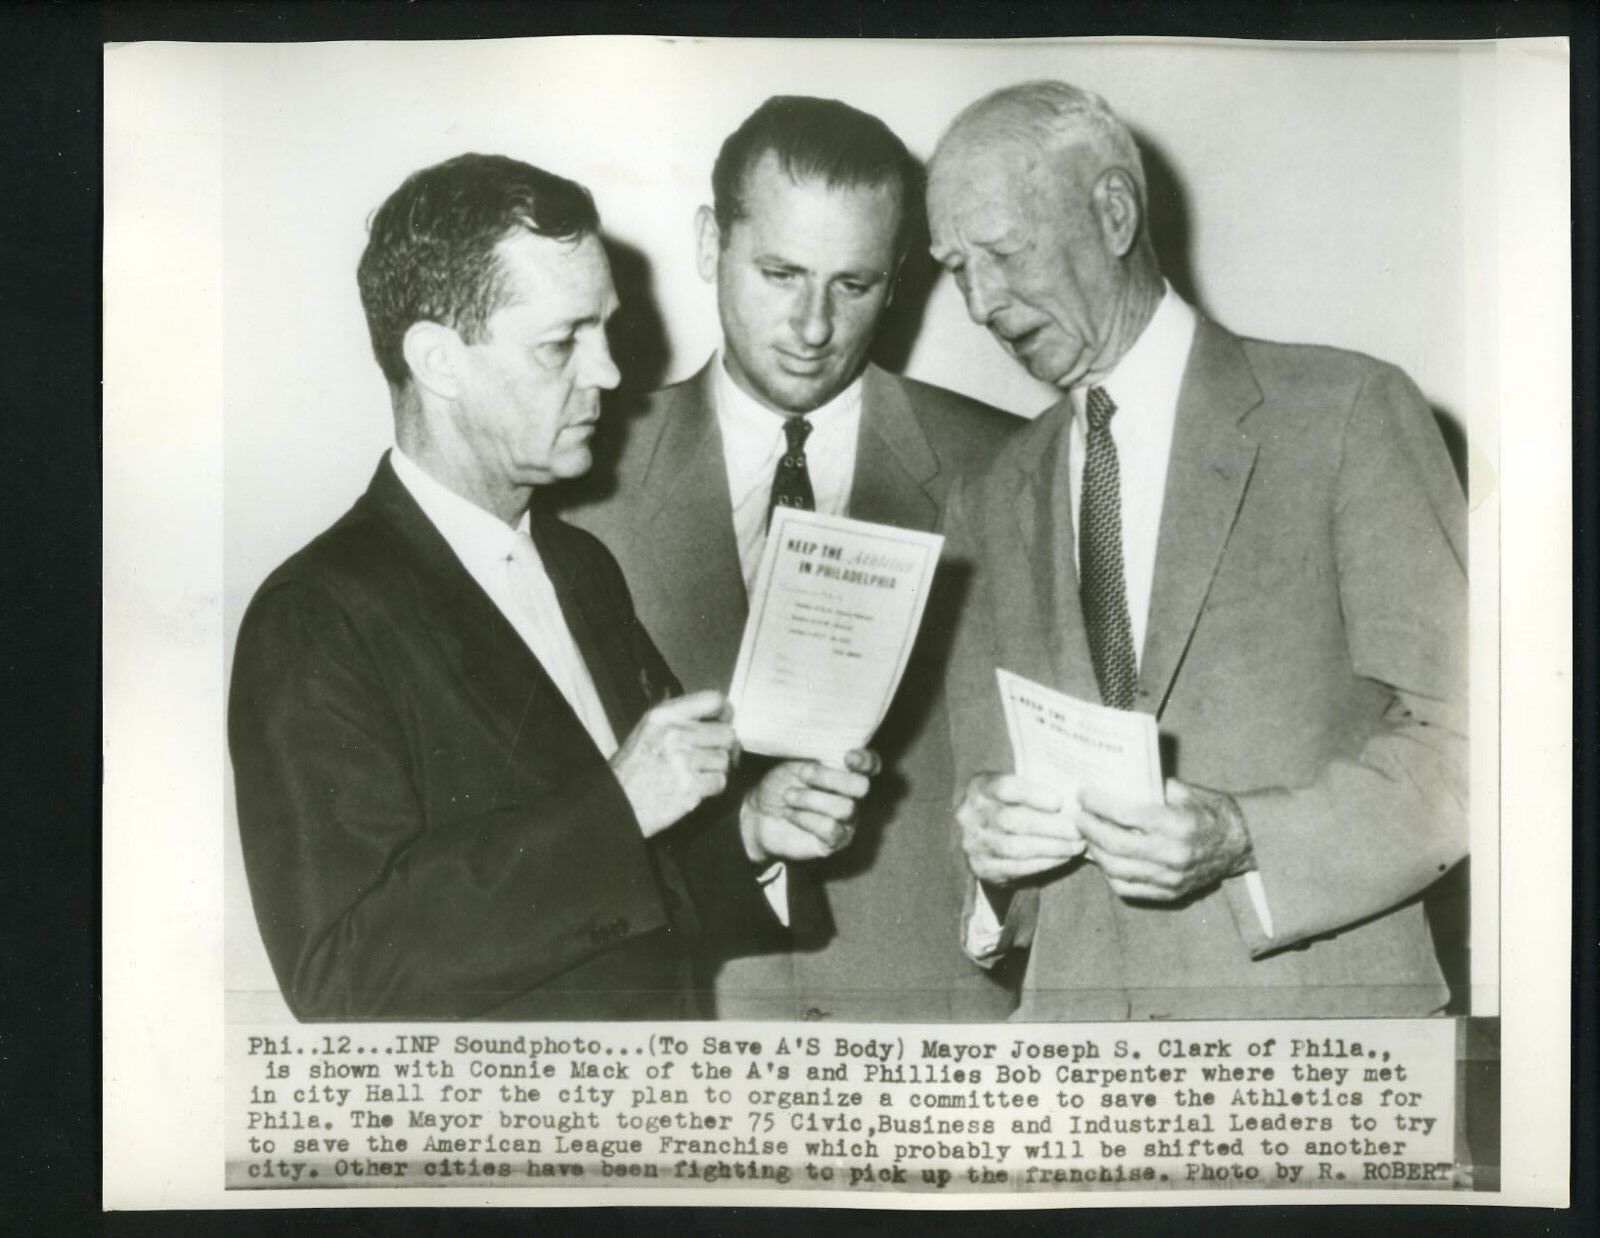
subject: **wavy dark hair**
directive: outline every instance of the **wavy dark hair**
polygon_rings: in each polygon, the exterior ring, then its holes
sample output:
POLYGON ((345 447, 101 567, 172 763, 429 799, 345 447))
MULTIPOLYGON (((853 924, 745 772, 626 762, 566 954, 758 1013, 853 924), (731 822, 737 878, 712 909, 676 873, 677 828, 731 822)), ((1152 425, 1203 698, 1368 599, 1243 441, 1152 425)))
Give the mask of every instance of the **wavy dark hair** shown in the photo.
POLYGON ((410 379, 402 348, 405 333, 416 321, 432 321, 455 328, 468 343, 480 341, 488 317, 505 304, 503 273, 495 249, 499 242, 521 229, 549 239, 572 240, 599 231, 599 216, 590 192, 579 184, 509 157, 468 153, 411 174, 372 215, 357 277, 374 355, 392 389, 402 390, 410 379))

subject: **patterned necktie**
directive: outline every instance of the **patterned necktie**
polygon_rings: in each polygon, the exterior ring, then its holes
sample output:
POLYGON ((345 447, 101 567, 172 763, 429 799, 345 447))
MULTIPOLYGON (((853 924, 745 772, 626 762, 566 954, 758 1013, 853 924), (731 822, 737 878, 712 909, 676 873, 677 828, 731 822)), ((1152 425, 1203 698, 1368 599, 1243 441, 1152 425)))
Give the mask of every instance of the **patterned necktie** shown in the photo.
POLYGON ((1132 709, 1135 696, 1137 668, 1127 604, 1122 547, 1119 468, 1115 443, 1109 427, 1117 406, 1100 387, 1087 391, 1086 408, 1088 426, 1079 515, 1079 570, 1082 607, 1095 674, 1104 704, 1120 709, 1132 709))
POLYGON ((788 443, 775 471, 768 510, 769 525, 773 510, 779 505, 807 510, 815 510, 815 500, 807 465, 804 446, 813 426, 805 416, 790 416, 785 419, 783 429, 788 443))

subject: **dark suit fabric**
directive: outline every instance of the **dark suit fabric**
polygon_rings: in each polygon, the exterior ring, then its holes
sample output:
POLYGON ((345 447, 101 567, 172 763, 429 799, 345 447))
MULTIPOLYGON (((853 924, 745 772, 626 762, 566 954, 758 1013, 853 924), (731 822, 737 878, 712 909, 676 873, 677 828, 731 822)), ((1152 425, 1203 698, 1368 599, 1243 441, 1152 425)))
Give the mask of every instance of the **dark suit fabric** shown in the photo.
MULTIPOLYGON (((1201 320, 1180 391, 1135 708, 1158 718, 1166 774, 1239 797, 1273 918, 1274 936, 1263 934, 1241 877, 1173 906, 1123 902, 1094 865, 1079 860, 1016 895, 1010 926, 1033 944, 1018 1019, 1083 1019, 1422 1015, 1438 1009, 1447 998, 1418 895, 1465 854, 1467 834, 1465 509, 1429 406, 1399 370, 1352 353, 1242 339, 1201 320)), ((1085 699, 1098 699, 1078 597, 1066 463, 1065 400, 1016 438, 951 501, 950 541, 980 566, 953 660, 951 713, 958 776, 1013 767, 993 674, 998 665, 1085 699)))
MULTIPOLYGON (((283 994, 299 1019, 631 1018, 693 1016, 687 944, 708 920, 720 935, 761 934, 775 925, 753 882, 730 879, 748 869, 734 831, 714 821, 685 836, 669 831, 647 844, 609 765, 553 682, 383 460, 366 494, 336 524, 272 573, 253 599, 239 631, 229 703, 229 729, 244 855, 257 918, 283 994), (697 903, 694 872, 714 883, 710 899, 697 903)), ((647 707, 678 687, 635 616, 617 565, 590 536, 537 515, 530 529, 616 734, 624 738, 647 707)))
MULTIPOLYGON (((957 932, 965 874, 950 810, 950 756, 941 690, 953 616, 966 582, 968 566, 946 556, 939 569, 919 641, 892 710, 873 742, 886 766, 861 810, 857 837, 849 848, 824 862, 789 866, 793 902, 821 896, 813 928, 797 924, 791 948, 759 955, 702 959, 713 968, 716 1009, 720 1017, 950 1020, 1003 1018, 1015 1004, 1014 982, 984 973, 964 957, 957 932)), ((624 437, 604 489, 587 482, 563 513, 595 533, 618 558, 645 623, 688 688, 728 688, 749 608, 737 551, 710 365, 691 379, 653 394, 635 413, 612 424, 624 437)), ((1022 422, 965 397, 868 367, 864 382, 861 424, 848 516, 907 528, 934 529, 955 474, 966 465, 993 455, 1022 422)), ((733 799, 767 767, 748 757, 733 799)))

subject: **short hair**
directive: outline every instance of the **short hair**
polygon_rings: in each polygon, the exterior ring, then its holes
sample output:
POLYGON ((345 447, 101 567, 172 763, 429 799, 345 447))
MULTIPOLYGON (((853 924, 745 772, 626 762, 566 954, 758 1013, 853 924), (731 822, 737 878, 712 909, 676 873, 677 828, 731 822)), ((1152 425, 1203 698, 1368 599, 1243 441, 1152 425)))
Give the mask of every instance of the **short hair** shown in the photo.
POLYGON ((1042 153, 1058 153, 1076 145, 1086 146, 1097 155, 1100 168, 1122 166, 1134 180, 1141 202, 1146 198, 1146 180, 1141 153, 1130 131, 1101 96, 1057 80, 1033 80, 998 90, 965 107, 953 120, 938 143, 935 159, 957 136, 1030 144, 1042 153))
POLYGON ((782 170, 794 181, 820 180, 830 188, 898 185, 901 192, 901 216, 896 234, 897 246, 902 252, 908 243, 913 219, 919 216, 922 172, 902 141, 880 119, 837 100, 802 96, 774 96, 765 101, 725 140, 714 163, 712 175, 713 211, 725 245, 732 226, 746 215, 744 195, 748 173, 767 152, 775 155, 782 170))
POLYGON ((406 331, 417 321, 430 321, 455 328, 468 343, 479 342, 489 317, 509 300, 495 246, 521 229, 551 239, 574 240, 599 231, 599 217, 591 195, 582 185, 505 156, 468 153, 410 174, 369 219, 368 240, 358 266, 357 277, 374 355, 388 383, 398 392, 410 381, 402 347, 406 331))

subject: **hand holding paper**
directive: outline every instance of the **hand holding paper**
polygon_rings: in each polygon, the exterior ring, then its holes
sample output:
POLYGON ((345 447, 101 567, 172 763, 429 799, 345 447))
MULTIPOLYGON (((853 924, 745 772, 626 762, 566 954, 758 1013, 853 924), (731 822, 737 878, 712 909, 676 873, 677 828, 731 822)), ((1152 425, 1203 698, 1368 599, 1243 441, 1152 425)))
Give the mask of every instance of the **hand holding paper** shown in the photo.
POLYGON ((737 735, 746 751, 785 757, 808 757, 840 765, 845 753, 864 748, 886 715, 908 661, 920 625, 943 539, 932 534, 779 506, 773 516, 730 689, 737 735))
MULTIPOLYGON (((1120 898, 1173 902, 1253 868, 1250 840, 1238 805, 1231 796, 1160 776, 1158 730, 1152 716, 1078 700, 1000 669, 997 676, 1017 769, 1033 788, 1049 788, 1072 825, 1052 827, 1061 837, 1069 827, 1085 857, 1098 866, 1120 898)), ((1016 822, 1017 808, 991 815, 992 825, 964 830, 970 860, 975 846, 989 871, 1008 871, 994 862, 1001 849, 1002 821, 1016 822)), ((1045 849, 1010 840, 1010 878, 989 877, 973 862, 976 875, 998 883, 1047 870, 1045 849)), ((1044 831, 1036 820, 1028 827, 1033 838, 1044 831)), ((968 815, 976 821, 981 803, 968 815)))
POLYGON ((958 815, 970 868, 980 879, 1003 885, 1056 868, 1084 853, 1088 839, 1079 828, 1079 795, 1086 787, 1107 788, 1122 797, 1119 803, 1161 804, 1162 797, 1157 728, 1152 717, 1079 700, 998 668, 997 678, 1015 762, 1015 775, 980 774, 972 780, 958 815))
POLYGON ((1087 843, 1089 858, 1101 868, 1113 890, 1123 898, 1163 902, 1177 900, 1253 868, 1250 839, 1234 797, 1174 780, 1168 780, 1166 804, 1139 802, 1110 790, 1085 788, 1079 796, 1078 826, 1087 843))
POLYGON ((701 691, 662 702, 645 713, 611 759, 611 767, 647 839, 680 820, 704 799, 723 791, 733 759, 734 733, 728 722, 728 705, 721 692, 701 691))
POLYGON ((843 769, 813 761, 786 761, 774 766, 746 796, 741 808, 740 825, 747 856, 757 864, 773 860, 809 860, 823 858, 847 846, 854 836, 857 805, 870 788, 870 780, 881 768, 877 755, 864 749, 847 753, 843 769))
POLYGON ((1086 845, 1074 824, 1072 811, 1060 793, 1050 787, 1013 774, 982 773, 972 778, 957 816, 970 869, 979 879, 997 885, 1006 885, 1055 868, 1083 854, 1086 845))

